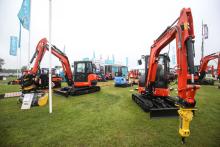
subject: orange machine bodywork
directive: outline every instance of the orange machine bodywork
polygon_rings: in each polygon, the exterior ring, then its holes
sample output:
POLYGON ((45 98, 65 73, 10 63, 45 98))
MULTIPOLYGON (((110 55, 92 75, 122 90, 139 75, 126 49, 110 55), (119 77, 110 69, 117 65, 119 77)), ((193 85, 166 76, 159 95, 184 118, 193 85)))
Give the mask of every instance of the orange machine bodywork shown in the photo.
POLYGON ((128 76, 131 78, 136 78, 137 79, 139 75, 139 70, 138 69, 134 69, 134 70, 129 71, 128 76))
POLYGON ((154 93, 153 92, 154 96, 160 96, 164 97, 165 96, 169 96, 170 94, 170 92, 169 88, 155 88, 154 93))
POLYGON ((138 93, 143 94, 145 94, 146 93, 145 88, 146 87, 142 87, 138 86, 138 93))
MULTIPOLYGON (((159 96, 158 97, 160 96, 165 97, 166 96, 170 96, 170 92, 169 88, 155 88, 153 92, 154 97, 155 96, 159 96)), ((147 93, 146 92, 145 87, 138 86, 138 93, 143 94, 147 93)))
POLYGON ((137 69, 132 69, 134 70, 130 70, 128 74, 129 83, 134 84, 138 84, 139 74, 139 70, 137 69))
POLYGON ((92 86, 92 81, 98 80, 98 78, 96 74, 89 74, 88 77, 88 81, 84 82, 74 82, 74 86, 77 87, 88 87, 92 86))

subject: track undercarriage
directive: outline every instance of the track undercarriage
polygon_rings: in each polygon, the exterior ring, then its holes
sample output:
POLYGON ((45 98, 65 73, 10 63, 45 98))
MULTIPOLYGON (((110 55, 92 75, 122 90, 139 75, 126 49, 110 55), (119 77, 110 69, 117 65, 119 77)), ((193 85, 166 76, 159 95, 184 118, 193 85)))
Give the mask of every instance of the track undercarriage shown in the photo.
POLYGON ((150 117, 178 117, 178 108, 175 104, 175 100, 174 100, 170 97, 161 97, 148 95, 136 94, 132 94, 132 99, 146 112, 150 112, 150 117))
POLYGON ((88 87, 64 87, 60 89, 56 89, 52 91, 54 91, 54 93, 65 96, 66 97, 68 97, 70 94, 70 96, 74 96, 86 94, 92 93, 100 91, 100 87, 98 86, 92 86, 88 87))

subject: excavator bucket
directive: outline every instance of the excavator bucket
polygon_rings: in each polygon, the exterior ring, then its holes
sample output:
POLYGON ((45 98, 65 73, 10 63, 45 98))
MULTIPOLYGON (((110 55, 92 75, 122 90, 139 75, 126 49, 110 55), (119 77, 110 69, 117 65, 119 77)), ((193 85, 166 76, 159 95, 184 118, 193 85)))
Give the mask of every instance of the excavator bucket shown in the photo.
POLYGON ((38 99, 38 104, 39 106, 43 106, 47 104, 48 98, 48 93, 44 94, 43 96, 38 99))

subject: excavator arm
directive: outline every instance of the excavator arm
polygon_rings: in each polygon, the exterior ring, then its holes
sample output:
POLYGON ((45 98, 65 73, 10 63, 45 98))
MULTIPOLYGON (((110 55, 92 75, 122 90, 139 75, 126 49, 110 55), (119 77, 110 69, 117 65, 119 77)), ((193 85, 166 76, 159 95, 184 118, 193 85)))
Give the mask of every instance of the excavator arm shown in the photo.
MULTIPOLYGON (((27 92, 37 89, 38 89, 39 85, 39 84, 36 79, 37 74, 40 69, 40 65, 45 53, 45 52, 49 50, 49 43, 45 37, 38 42, 35 53, 34 54, 30 61, 30 64, 34 63, 33 67, 24 74, 21 79, 22 79, 21 82, 22 90, 24 93, 27 92)), ((73 76, 68 58, 63 52, 59 50, 56 46, 52 45, 51 52, 54 56, 55 56, 60 60, 65 74, 66 80, 69 86, 72 86, 73 84, 73 76)))
MULTIPOLYGON (((49 50, 49 43, 46 38, 44 38, 40 40, 36 48, 36 50, 30 62, 30 65, 35 60, 33 67, 29 72, 30 73, 36 75, 38 71, 40 68, 40 64, 45 53, 45 52, 49 50)), ((53 45, 52 44, 51 53, 59 59, 62 65, 65 75, 67 82, 69 86, 72 86, 73 82, 73 75, 72 73, 70 64, 67 56, 55 46, 53 45)))

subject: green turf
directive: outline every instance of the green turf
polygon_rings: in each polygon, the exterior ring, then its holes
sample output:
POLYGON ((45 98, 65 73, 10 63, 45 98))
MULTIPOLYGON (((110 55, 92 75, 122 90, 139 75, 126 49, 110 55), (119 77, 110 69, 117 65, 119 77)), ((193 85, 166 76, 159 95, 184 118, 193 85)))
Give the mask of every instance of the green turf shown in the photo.
MULTIPOLYGON (((149 115, 141 110, 131 99, 131 95, 130 88, 114 88, 112 82, 108 82, 108 86, 103 86, 100 92, 92 94, 66 98, 61 96, 53 95, 53 113, 48 115, 48 105, 44 107, 34 107, 29 110, 25 111, 20 110, 20 104, 17 104, 17 98, 11 98, 0 100, 0 146, 85 146, 166 146, 219 146, 220 142, 220 89, 217 89, 216 86, 204 86, 197 92, 197 102, 198 110, 191 124, 191 136, 186 139, 187 143, 184 145, 181 144, 178 134, 178 128, 179 122, 177 118, 155 119, 149 119, 149 115)), ((10 91, 13 89, 4 88, 0 89, 5 89, 10 91)))
POLYGON ((15 92, 20 90, 20 86, 18 85, 8 85, 8 82, 12 80, 15 80, 17 78, 15 77, 7 77, 6 80, 4 80, 0 81, 0 94, 3 94, 9 92, 15 92))

